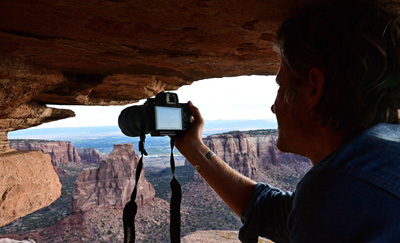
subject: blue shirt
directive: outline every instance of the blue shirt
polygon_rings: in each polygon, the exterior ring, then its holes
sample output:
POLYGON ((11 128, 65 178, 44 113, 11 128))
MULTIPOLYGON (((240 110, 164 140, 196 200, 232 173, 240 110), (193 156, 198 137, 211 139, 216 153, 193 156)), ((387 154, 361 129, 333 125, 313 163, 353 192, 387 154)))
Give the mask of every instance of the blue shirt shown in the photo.
POLYGON ((295 192, 284 192, 267 184, 258 183, 255 188, 244 209, 242 217, 243 226, 240 230, 239 237, 242 242, 257 242, 258 236, 266 237, 276 242, 308 242, 340 243, 347 242, 400 242, 400 125, 386 124, 378 124, 362 133, 313 166, 297 185, 295 192))

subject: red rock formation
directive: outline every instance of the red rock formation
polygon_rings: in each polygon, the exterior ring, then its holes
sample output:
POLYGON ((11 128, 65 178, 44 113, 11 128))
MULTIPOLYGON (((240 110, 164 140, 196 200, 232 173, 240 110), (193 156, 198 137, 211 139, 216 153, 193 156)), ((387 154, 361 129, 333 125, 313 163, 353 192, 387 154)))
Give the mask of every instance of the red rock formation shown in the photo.
MULTIPOLYGON (((0 1, 0 82, 3 88, 0 92, 0 104, 0 115, 6 115, 19 105, 33 101, 41 103, 109 105, 128 103, 152 96, 163 90, 173 90, 197 80, 209 78, 245 75, 274 75, 278 69, 279 61, 278 55, 272 50, 275 32, 282 21, 303 5, 317 0, 267 1, 266 0, 224 1, 201 0, 193 1, 170 0, 104 1, 87 0, 83 2, 62 0, 43 0, 39 2, 33 1, 0 1)), ((381 0, 384 5, 392 9, 399 9, 399 0, 381 0)))
POLYGON ((39 151, 33 151, 0 153, 0 209, 0 227, 18 218, 26 215, 41 208, 46 207, 59 197, 61 193, 61 184, 52 166, 50 156, 39 151))
MULTIPOLYGON (((270 130, 259 130, 261 131, 237 132, 233 132, 226 134, 212 135, 204 139, 204 143, 233 168, 243 174, 255 180, 267 182, 285 189, 293 189, 297 179, 311 168, 311 163, 308 159, 298 155, 280 152, 276 147, 276 142, 277 136, 276 131, 270 130)), ((197 173, 195 179, 200 179, 197 173)))
POLYGON ((231 166, 241 173, 249 177, 253 177, 255 175, 257 168, 257 151, 255 145, 251 143, 243 134, 236 135, 226 134, 224 135, 214 135, 210 136, 205 140, 205 144, 221 158, 231 166))
MULTIPOLYGON (((267 1, 252 0, 231 2, 203 1, 184 2, 175 0, 166 2, 161 0, 143 1, 115 1, 102 2, 87 0, 84 4, 77 2, 44 0, 39 3, 4 1, 0 2, 0 40, 0 56, 7 58, 7 64, 15 69, 25 69, 28 62, 47 69, 38 74, 49 74, 49 79, 37 77, 35 83, 41 86, 29 91, 36 101, 43 103, 53 102, 67 104, 106 104, 132 101, 148 97, 165 89, 175 89, 199 79, 228 76, 260 74, 273 74, 277 71, 278 57, 270 48, 273 41, 273 35, 281 21, 290 14, 295 2, 267 1)), ((17 81, 11 77, 10 82, 17 81)))
POLYGON ((19 151, 27 151, 36 150, 41 151, 50 155, 51 157, 52 163, 54 166, 58 166, 60 164, 72 162, 75 163, 80 163, 81 159, 76 148, 75 148, 71 142, 65 141, 53 141, 31 140, 10 140, 10 147, 19 151))
MULTIPOLYGON (((122 209, 129 200, 135 184, 135 173, 139 158, 134 149, 132 144, 115 145, 113 150, 106 159, 100 162, 99 168, 95 169, 89 169, 82 171, 77 181, 73 196, 72 205, 72 212, 85 212, 96 207, 108 207, 122 209)), ((141 206, 147 203, 155 197, 155 191, 152 185, 145 180, 144 172, 142 172, 138 185, 138 189, 136 203, 141 206)))
POLYGON ((77 150, 82 162, 86 163, 90 163, 99 164, 101 160, 105 159, 107 156, 107 155, 100 153, 97 149, 93 148, 77 148, 77 150))
MULTIPOLYGON (((19 105, 21 104, 17 102, 18 107, 7 107, 11 112, 5 117, 0 115, 0 152, 5 152, 10 151, 9 142, 7 136, 8 132, 16 130, 23 129, 39 125, 46 122, 49 122, 61 119, 75 116, 74 112, 70 110, 62 109, 49 108, 42 104, 31 103, 19 105)), ((9 92, 6 87, 6 92, 0 91, 0 95, 5 95, 6 98, 9 92)), ((33 89, 28 83, 24 83, 25 88, 33 89)), ((9 88, 13 88, 15 84, 11 85, 11 83, 9 88)), ((1 64, 0 66, 0 80, 1 78, 1 64)), ((36 78, 40 78, 40 75, 36 75, 35 74, 36 78)), ((11 101, 17 96, 12 96, 11 101)), ((22 73, 19 73, 23 76, 26 76, 22 73)), ((20 91, 26 93, 28 91, 20 91)), ((17 97, 18 101, 21 100, 17 97)))

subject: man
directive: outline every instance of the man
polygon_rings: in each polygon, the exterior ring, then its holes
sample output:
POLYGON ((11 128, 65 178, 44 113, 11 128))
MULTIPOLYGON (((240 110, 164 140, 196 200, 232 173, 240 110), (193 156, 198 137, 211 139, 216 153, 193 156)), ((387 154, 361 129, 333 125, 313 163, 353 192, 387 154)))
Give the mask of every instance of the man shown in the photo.
POLYGON ((204 122, 198 109, 188 102, 194 118, 191 129, 185 136, 176 140, 176 146, 201 175, 242 220, 244 224, 240 231, 240 239, 244 242, 257 242, 258 236, 266 237, 276 242, 400 242, 400 134, 398 110, 400 106, 400 28, 398 19, 385 11, 372 1, 349 1, 339 3, 335 3, 311 7, 283 23, 277 35, 277 48, 281 56, 281 65, 276 80, 280 87, 272 110, 277 116, 279 137, 276 145, 281 151, 300 154, 311 159, 313 167, 298 184, 295 192, 284 192, 267 184, 257 183, 239 174, 211 152, 203 143, 201 137, 204 122))

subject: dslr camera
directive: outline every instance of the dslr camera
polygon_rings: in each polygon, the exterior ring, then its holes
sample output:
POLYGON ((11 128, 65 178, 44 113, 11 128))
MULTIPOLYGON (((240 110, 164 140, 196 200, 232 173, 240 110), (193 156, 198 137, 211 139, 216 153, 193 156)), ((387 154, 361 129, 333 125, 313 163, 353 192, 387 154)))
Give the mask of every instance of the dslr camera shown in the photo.
POLYGON ((169 92, 161 92, 154 97, 156 98, 148 98, 146 102, 142 105, 128 107, 123 110, 119 116, 118 123, 121 130, 126 136, 135 137, 140 136, 144 131, 145 135, 149 133, 153 136, 178 136, 182 135, 190 128, 191 122, 191 114, 187 107, 187 104, 179 103, 177 94, 169 92))

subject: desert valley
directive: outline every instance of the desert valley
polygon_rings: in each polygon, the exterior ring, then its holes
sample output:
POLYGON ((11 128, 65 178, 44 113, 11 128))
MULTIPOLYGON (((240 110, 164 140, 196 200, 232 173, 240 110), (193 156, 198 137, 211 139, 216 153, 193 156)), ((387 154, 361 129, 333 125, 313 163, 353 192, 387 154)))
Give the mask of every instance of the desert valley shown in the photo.
MULTIPOLYGON (((123 242, 122 209, 129 200, 135 183, 134 177, 139 157, 134 148, 137 144, 127 143, 114 145, 111 153, 105 154, 94 148, 77 148, 69 141, 24 140, 10 140, 10 146, 17 150, 39 150, 51 156, 53 166, 62 184, 62 194, 59 199, 49 206, 17 220, 0 228, 0 237, 19 240, 31 240, 35 242, 123 242)), ((257 181, 266 182, 285 190, 293 190, 298 180, 312 167, 308 159, 292 154, 286 154, 279 152, 275 145, 277 137, 276 130, 256 130, 243 132, 237 131, 208 136, 203 139, 206 145, 231 166, 241 173, 257 181)), ((177 165, 176 176, 182 187, 181 226, 182 242, 194 242, 195 238, 207 242, 208 238, 220 237, 228 242, 232 239, 237 240, 237 232, 241 225, 239 217, 235 215, 211 189, 193 168, 185 162, 183 157, 176 153, 177 165)), ((139 206, 136 222, 136 242, 169 242, 169 201, 171 196, 169 185, 171 178, 168 156, 159 155, 144 157, 144 170, 138 183, 138 193, 136 201, 139 206)))

